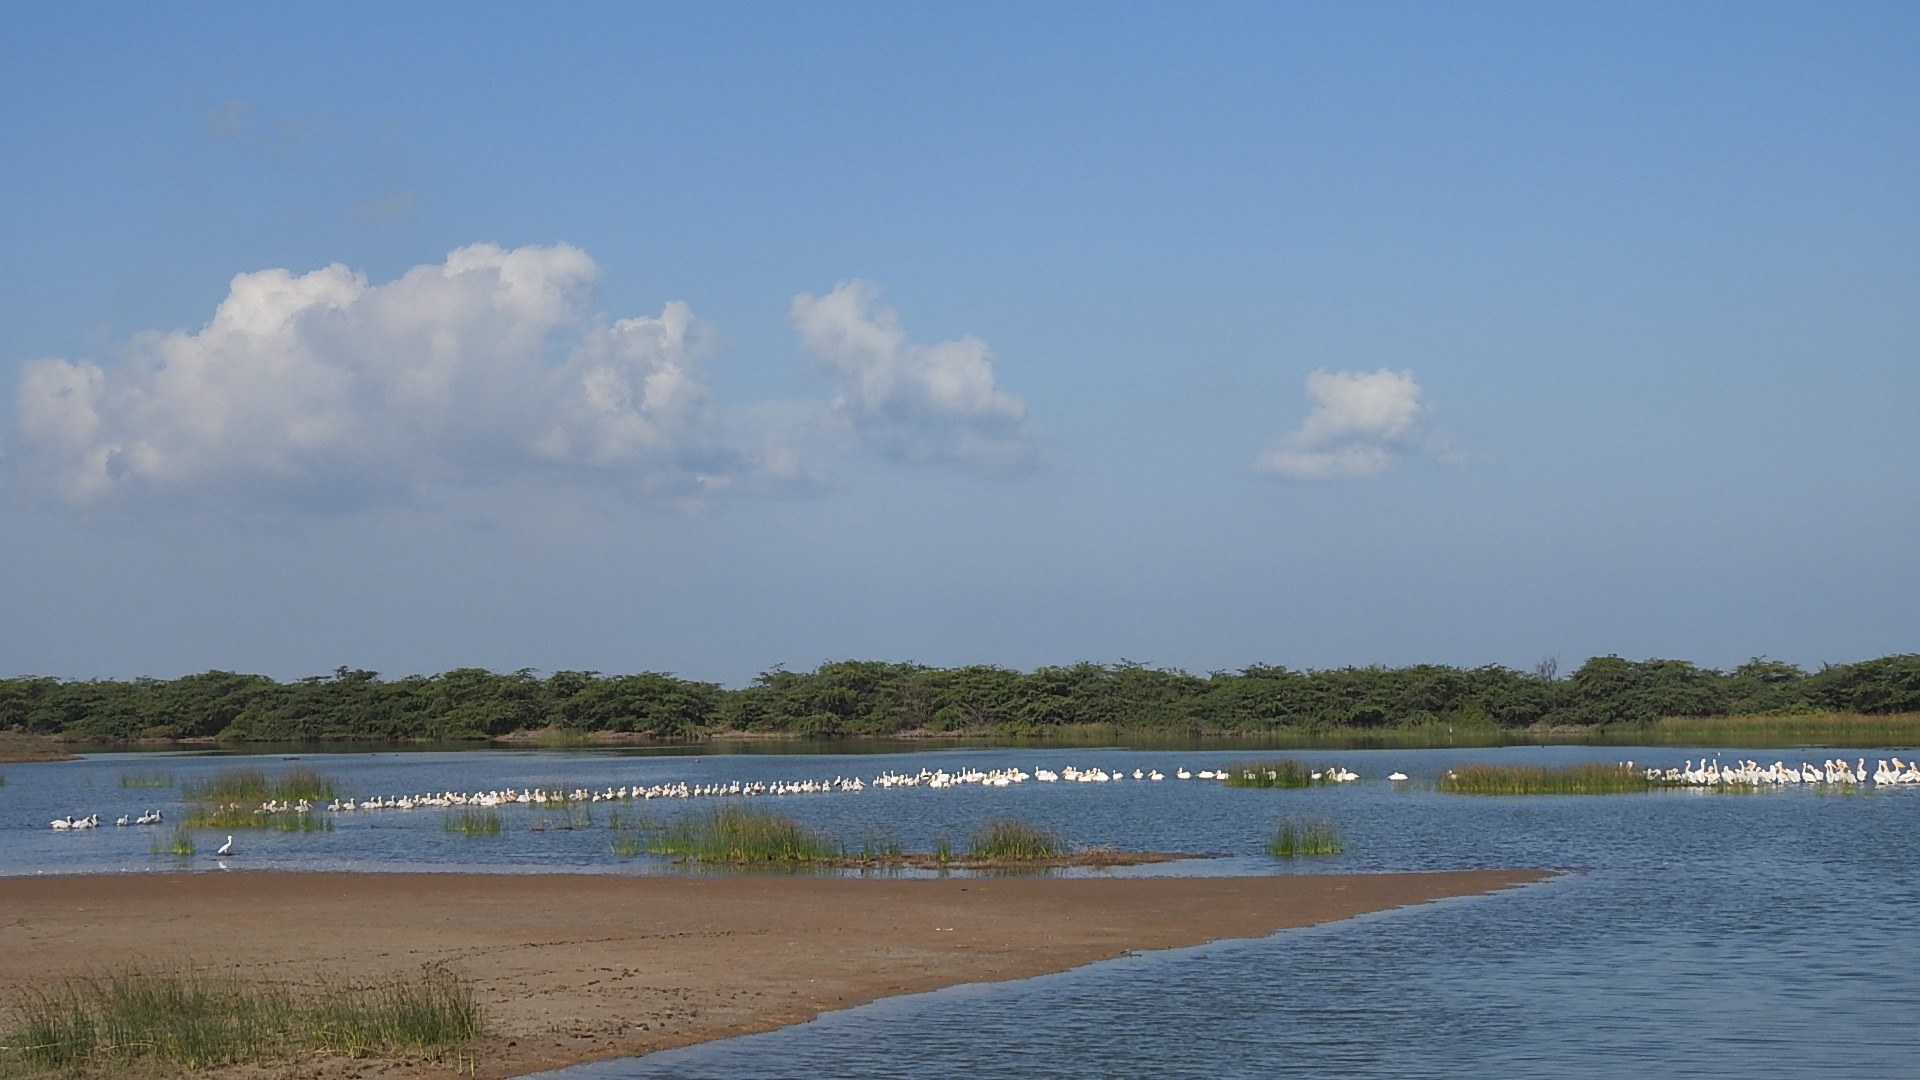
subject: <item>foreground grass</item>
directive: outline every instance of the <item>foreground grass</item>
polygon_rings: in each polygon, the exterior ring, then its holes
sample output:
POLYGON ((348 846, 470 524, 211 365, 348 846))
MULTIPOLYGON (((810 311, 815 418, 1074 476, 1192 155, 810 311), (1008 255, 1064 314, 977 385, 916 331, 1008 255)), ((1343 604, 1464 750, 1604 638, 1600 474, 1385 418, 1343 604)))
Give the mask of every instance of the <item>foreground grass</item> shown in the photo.
POLYGON ((647 851, 651 854, 676 855, 687 861, 706 863, 783 863, 829 861, 839 858, 839 847, 827 835, 808 828, 788 816, 735 807, 724 807, 710 813, 683 817, 664 828, 648 840, 647 851))
POLYGON ((130 965, 98 976, 72 978, 49 989, 29 990, 14 1009, 18 1024, 0 1037, 0 1076, 113 1075, 140 1066, 183 1070, 281 1062, 314 1053, 363 1057, 399 1052, 439 1054, 482 1033, 483 1021, 468 979, 437 966, 367 986, 298 990, 277 984, 247 982, 232 974, 182 967, 144 968, 130 965))
POLYGON ((1556 768, 1538 766, 1464 765, 1450 770, 1439 780, 1438 789, 1447 792, 1488 795, 1568 794, 1583 795, 1645 792, 1656 786, 1641 770, 1621 764, 1585 763, 1556 768))
POLYGON ((1267 854, 1278 857, 1340 854, 1344 849, 1343 838, 1337 826, 1326 819, 1310 818, 1299 820, 1284 817, 1277 826, 1266 847, 1267 854))
POLYGON ((1011 818, 997 818, 988 821, 972 835, 966 857, 973 860, 1013 861, 1055 858, 1065 853, 1065 846, 1057 835, 1011 818))
POLYGON ((336 796, 334 783, 330 778, 310 769, 293 769, 272 777, 257 769, 234 769, 223 771, 203 780, 187 782, 182 789, 184 797, 192 800, 238 802, 256 804, 267 801, 330 800, 336 796))

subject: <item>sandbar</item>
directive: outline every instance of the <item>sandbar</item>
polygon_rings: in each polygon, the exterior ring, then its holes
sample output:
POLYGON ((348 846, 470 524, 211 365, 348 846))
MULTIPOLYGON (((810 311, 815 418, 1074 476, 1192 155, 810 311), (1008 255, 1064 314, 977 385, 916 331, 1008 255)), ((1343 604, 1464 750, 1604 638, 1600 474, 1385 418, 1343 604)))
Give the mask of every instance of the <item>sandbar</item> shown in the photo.
POLYGON ((776 875, 658 876, 254 872, 0 877, 0 1001, 22 987, 136 961, 222 967, 265 980, 347 982, 448 962, 473 976, 491 1030, 459 1064, 332 1060, 265 1074, 307 1077, 507 1077, 612 1056, 629 1055, 784 1026, 882 997, 1056 972, 1129 953, 1243 938, 1446 897, 1486 892, 1544 878, 1544 870, 1479 870, 1404 874, 1183 877, 860 879, 776 875))

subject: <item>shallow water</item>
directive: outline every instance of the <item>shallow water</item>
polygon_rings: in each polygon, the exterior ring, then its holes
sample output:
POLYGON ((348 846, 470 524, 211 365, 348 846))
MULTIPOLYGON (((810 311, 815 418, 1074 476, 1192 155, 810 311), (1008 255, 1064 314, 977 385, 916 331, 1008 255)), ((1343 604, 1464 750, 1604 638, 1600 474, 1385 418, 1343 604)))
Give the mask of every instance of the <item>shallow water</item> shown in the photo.
MULTIPOLYGON (((1566 867, 1571 873, 1541 885, 1238 942, 1116 960, 1056 976, 885 1001, 777 1032, 554 1073, 569 1078, 1108 1076, 1891 1076, 1919 1075, 1920 961, 1920 789, 1843 794, 1803 789, 1736 794, 1686 790, 1592 797, 1489 798, 1438 794, 1420 785, 1461 761, 1545 763, 1626 758, 1666 766, 1690 756, 1684 750, 1517 747, 1465 750, 1300 752, 1307 762, 1338 761, 1367 778, 1359 784, 1299 790, 1246 790, 1196 780, 876 791, 753 799, 856 842, 865 829, 885 829, 917 851, 1003 812, 1058 830, 1077 843, 1209 852, 1220 858, 1131 869, 1119 873, 1254 873, 1518 866, 1566 867), (1342 826, 1349 854, 1281 863, 1257 852, 1280 815, 1323 815, 1342 826), (1377 779, 1397 768, 1415 777, 1404 786, 1377 779)), ((573 751, 336 755, 291 761, 141 754, 0 768, 0 873, 174 869, 178 860, 147 853, 161 829, 51 831, 45 821, 69 813, 113 817, 157 805, 177 820, 179 788, 120 788, 121 772, 167 770, 183 781, 228 767, 319 767, 352 796, 452 789, 816 778, 928 767, 1210 768, 1245 753, 974 748, 871 756, 687 756, 573 751)), ((239 834, 229 868, 679 872, 663 860, 612 855, 607 804, 594 804, 592 827, 556 829, 557 812, 505 808, 501 837, 447 834, 438 809, 337 815, 333 832, 239 834)), ((618 808, 660 819, 717 804, 696 800, 618 808)), ((220 864, 203 855, 185 864, 203 870, 220 864)), ((208 852, 225 835, 200 837, 208 852)))

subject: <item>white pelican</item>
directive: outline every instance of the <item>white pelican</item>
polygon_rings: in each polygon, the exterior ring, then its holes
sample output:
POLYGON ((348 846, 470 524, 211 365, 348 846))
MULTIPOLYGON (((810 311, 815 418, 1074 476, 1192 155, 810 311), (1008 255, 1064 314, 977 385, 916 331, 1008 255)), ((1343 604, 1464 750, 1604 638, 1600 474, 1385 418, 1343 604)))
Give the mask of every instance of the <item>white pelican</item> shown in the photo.
POLYGON ((1397 782, 1401 781, 1405 781, 1409 779, 1408 775, 1396 770, 1387 777, 1388 780, 1397 782))

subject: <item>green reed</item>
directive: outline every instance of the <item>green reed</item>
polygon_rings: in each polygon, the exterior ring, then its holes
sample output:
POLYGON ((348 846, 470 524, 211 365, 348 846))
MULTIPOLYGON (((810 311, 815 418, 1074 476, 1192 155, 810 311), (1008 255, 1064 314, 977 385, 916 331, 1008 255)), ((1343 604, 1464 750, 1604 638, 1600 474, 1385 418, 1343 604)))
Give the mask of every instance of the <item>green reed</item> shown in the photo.
POLYGON ((122 788, 170 788, 175 786, 176 781, 173 773, 161 770, 143 770, 145 771, 122 772, 119 779, 122 788))
POLYGON ((1057 835, 1012 818, 996 818, 990 820, 972 835, 967 855, 969 859, 990 860, 1030 860, 1056 857, 1064 853, 1064 845, 1057 835))
POLYGON ((1585 763, 1555 768, 1483 764, 1459 766, 1448 771, 1437 784, 1438 790, 1457 793, 1489 795, 1523 795, 1546 794, 1585 795, 1645 792, 1658 785, 1648 779, 1642 770, 1622 764, 1585 763))
POLYGON ((1781 747, 1807 745, 1841 747, 1910 746, 1920 742, 1920 712, 1872 715, 1835 712, 1818 712, 1801 714, 1773 714, 1663 719, 1647 725, 1618 725, 1605 730, 1609 741, 1624 741, 1642 745, 1684 745, 1781 747))
POLYGON ((880 859, 894 859, 903 856, 904 850, 897 836, 890 832, 883 830, 870 829, 863 833, 861 841, 860 857, 865 860, 880 859))
POLYGON ((183 794, 188 799, 212 801, 217 800, 258 803, 267 801, 332 800, 337 794, 331 779, 313 770, 302 768, 271 776, 258 769, 239 769, 225 770, 201 781, 190 781, 183 786, 183 794))
POLYGON ((934 857, 937 862, 944 864, 952 861, 954 857, 953 845, 950 837, 944 833, 936 837, 935 844, 934 857))
POLYGON ((0 1062, 6 1074, 64 1076, 97 1069, 113 1076, 128 1069, 178 1071, 281 1062, 312 1053, 360 1057, 404 1051, 436 1054, 478 1036, 484 1022, 468 979, 439 966, 361 986, 330 986, 315 991, 247 981, 233 974, 186 967, 143 968, 131 964, 96 976, 70 978, 51 987, 25 990, 13 1011, 15 1026, 0 1036, 0 1062))
POLYGON ((157 837, 150 843, 150 852, 155 855, 169 855, 177 857, 191 857, 196 849, 191 831, 183 825, 176 825, 167 840, 163 841, 157 837))
POLYGON ((445 832, 456 832, 466 836, 498 836, 502 830, 501 818, 497 812, 490 808, 468 808, 455 809, 444 817, 443 824, 445 832))
POLYGON ((1233 763, 1225 769, 1227 786, 1259 788, 1302 788, 1325 782, 1325 769, 1320 772, 1321 779, 1316 779, 1313 771, 1296 759, 1281 758, 1233 763))
POLYGON ((1340 854, 1344 849, 1343 837, 1337 826, 1329 820, 1318 818, 1293 819, 1284 817, 1278 824, 1266 847, 1267 854, 1278 857, 1340 854))
POLYGON ((734 807, 725 807, 707 814, 690 815, 673 822, 648 841, 648 853, 680 856, 683 860, 711 863, 755 863, 821 861, 836 859, 841 853, 831 838, 783 815, 734 807))

